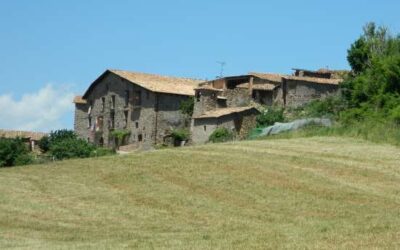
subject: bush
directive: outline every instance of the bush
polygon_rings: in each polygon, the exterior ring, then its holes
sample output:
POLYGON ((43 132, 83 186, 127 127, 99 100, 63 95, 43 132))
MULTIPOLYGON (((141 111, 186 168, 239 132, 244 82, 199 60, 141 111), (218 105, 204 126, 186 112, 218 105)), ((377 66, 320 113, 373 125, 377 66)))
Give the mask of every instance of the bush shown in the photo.
POLYGON ((194 108, 194 99, 195 98, 191 97, 186 100, 181 102, 180 105, 180 109, 182 113, 188 115, 186 116, 192 117, 194 108))
POLYGON ((111 136, 113 137, 115 141, 115 145, 117 149, 122 145, 126 137, 130 135, 130 131, 128 130, 115 130, 111 132, 111 136))
POLYGON ((38 142, 38 145, 40 149, 43 153, 46 153, 50 148, 50 137, 46 135, 47 136, 43 136, 38 142))
POLYGON ((283 122, 284 120, 284 116, 283 109, 281 108, 271 108, 265 110, 262 114, 258 115, 256 120, 257 122, 257 127, 265 127, 273 125, 276 122, 283 122))
POLYGON ((19 165, 24 165, 28 164, 32 162, 32 158, 27 147, 23 141, 19 138, 16 139, 0 138, 0 167, 7 167, 19 165))
POLYGON ((72 138, 68 138, 52 143, 52 144, 49 151, 54 158, 58 160, 74 158, 83 158, 90 157, 95 149, 95 146, 85 141, 86 140, 72 138))
POLYGON ((189 139, 190 134, 188 130, 184 129, 176 129, 178 130, 174 130, 171 135, 174 139, 176 141, 185 141, 189 139))
POLYGON ((209 137, 209 141, 213 142, 214 143, 220 142, 224 142, 232 140, 234 136, 234 134, 226 128, 224 127, 220 127, 213 131, 213 132, 209 137))

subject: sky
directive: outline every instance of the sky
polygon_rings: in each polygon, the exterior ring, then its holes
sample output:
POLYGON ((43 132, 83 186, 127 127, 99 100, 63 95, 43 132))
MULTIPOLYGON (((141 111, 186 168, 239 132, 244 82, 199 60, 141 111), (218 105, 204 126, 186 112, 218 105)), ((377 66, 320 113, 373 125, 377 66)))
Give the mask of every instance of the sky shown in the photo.
POLYGON ((244 74, 250 71, 284 73, 291 73, 291 68, 318 69, 324 67, 332 69, 349 69, 346 59, 347 48, 362 34, 362 27, 368 22, 373 21, 380 25, 385 25, 394 33, 400 33, 399 11, 400 0, 344 0, 328 1, 304 0, 300 1, 288 0, 208 0, 194 1, 172 0, 166 1, 142 0, 70 0, 66 1, 40 0, 0 0, 0 128, 39 131, 48 131, 63 128, 73 129, 73 96, 82 94, 96 78, 108 68, 204 79, 212 79, 219 75, 221 68, 219 62, 226 62, 222 75, 244 74))

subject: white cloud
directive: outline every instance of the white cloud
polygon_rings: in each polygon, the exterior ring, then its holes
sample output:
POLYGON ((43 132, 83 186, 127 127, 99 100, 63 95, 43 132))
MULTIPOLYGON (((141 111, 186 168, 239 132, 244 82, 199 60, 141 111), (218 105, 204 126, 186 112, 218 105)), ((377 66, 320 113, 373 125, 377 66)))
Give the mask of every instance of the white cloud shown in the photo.
POLYGON ((71 127, 70 125, 66 124, 64 120, 68 117, 72 118, 74 106, 72 100, 74 95, 70 89, 64 86, 56 87, 51 84, 46 85, 46 86, 34 93, 29 93, 23 94, 19 100, 15 99, 11 94, 0 95, 0 128, 18 130, 41 131, 46 132, 52 130, 71 127))

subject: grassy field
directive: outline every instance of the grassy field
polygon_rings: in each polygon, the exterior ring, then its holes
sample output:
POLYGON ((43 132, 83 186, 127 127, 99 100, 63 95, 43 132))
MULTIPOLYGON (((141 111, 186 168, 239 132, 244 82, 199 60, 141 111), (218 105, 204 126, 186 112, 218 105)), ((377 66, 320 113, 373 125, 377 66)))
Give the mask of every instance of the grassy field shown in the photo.
POLYGON ((46 165, 0 169, 0 249, 11 248, 44 249, 78 248, 91 249, 130 248, 219 249, 249 249, 396 249, 400 249, 400 149, 393 146, 372 143, 360 140, 330 137, 303 138, 250 141, 148 152, 130 155, 60 162, 46 165))

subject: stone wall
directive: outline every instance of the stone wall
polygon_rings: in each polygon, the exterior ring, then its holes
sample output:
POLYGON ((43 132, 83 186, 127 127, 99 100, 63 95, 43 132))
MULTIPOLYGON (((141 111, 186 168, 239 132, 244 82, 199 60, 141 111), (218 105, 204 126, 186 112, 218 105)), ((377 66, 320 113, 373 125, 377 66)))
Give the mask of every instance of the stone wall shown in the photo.
POLYGON ((206 90, 201 89, 203 90, 196 90, 196 94, 194 102, 194 109, 193 114, 195 117, 203 114, 207 112, 208 111, 215 110, 217 107, 217 97, 219 93, 218 91, 206 90))
POLYGON ((332 95, 336 94, 338 90, 338 85, 324 84, 320 84, 300 81, 290 80, 286 80, 286 106, 296 107, 301 106, 313 100, 322 99, 332 95))
POLYGON ((217 118, 211 118, 193 119, 192 124, 192 129, 191 131, 193 144, 202 144, 208 142, 210 136, 216 129, 220 127, 224 127, 231 131, 235 133, 236 137, 239 139, 246 139, 250 130, 256 127, 256 117, 259 112, 253 109, 244 112, 227 115, 217 118))
POLYGON ((109 73, 94 86, 86 98, 87 105, 77 104, 75 112, 75 130, 79 137, 86 139, 97 144, 103 141, 105 146, 113 147, 114 141, 110 134, 113 129, 125 129, 130 131, 130 136, 126 139, 126 143, 141 146, 150 146, 156 143, 162 142, 166 130, 170 130, 176 126, 180 127, 185 123, 179 110, 179 105, 181 101, 187 99, 187 96, 173 95, 156 93, 149 91, 114 74, 109 73), (96 121, 102 118, 103 122, 103 128, 95 127, 96 121), (88 109, 92 106, 90 114, 92 126, 88 127, 89 120, 88 109), (112 109, 113 98, 115 98, 115 107, 112 109), (114 116, 114 128, 112 128, 112 116, 114 116), (128 102, 126 106, 127 94, 128 93, 128 102), (155 105, 158 101, 158 106, 155 105))
POLYGON ((250 94, 248 89, 242 88, 236 88, 234 89, 226 89, 223 94, 227 99, 227 107, 240 107, 247 106, 250 104, 251 98, 251 94, 250 94))

